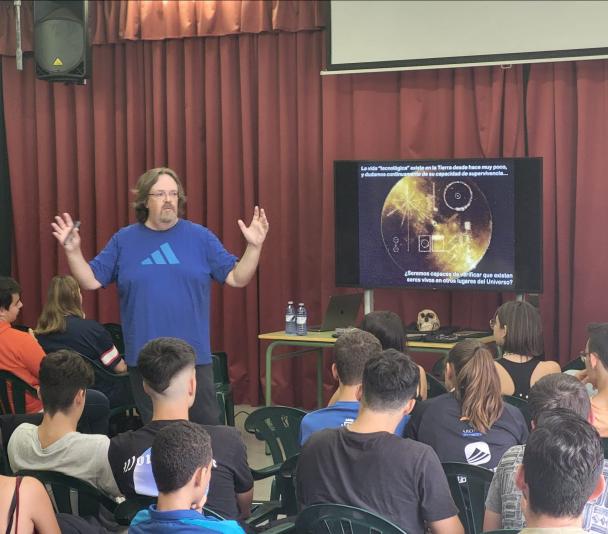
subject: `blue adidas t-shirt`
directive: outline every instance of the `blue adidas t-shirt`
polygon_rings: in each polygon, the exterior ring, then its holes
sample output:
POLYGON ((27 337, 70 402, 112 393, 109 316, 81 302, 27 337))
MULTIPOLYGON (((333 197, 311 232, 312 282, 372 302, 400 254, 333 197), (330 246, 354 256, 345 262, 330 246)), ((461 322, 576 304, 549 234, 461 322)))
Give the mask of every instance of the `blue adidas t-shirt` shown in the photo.
MULTIPOLYGON (((356 418, 358 414, 360 403, 356 401, 341 401, 329 406, 309 413, 302 418, 300 429, 300 444, 303 445, 308 440, 312 433, 328 428, 337 428, 343 426, 349 426, 356 418)), ((406 415, 399 424, 395 432, 398 435, 402 435, 410 416, 406 415)))
POLYGON ((194 510, 182 510, 160 511, 156 510, 156 505, 151 505, 149 509, 140 511, 133 519, 128 530, 129 534, 163 534, 174 531, 184 534, 218 533, 233 534, 245 534, 242 528, 235 520, 227 520, 221 521, 214 518, 205 516, 194 510))
POLYGON ((120 301, 121 318, 125 344, 125 360, 129 366, 135 366, 139 352, 145 343, 154 338, 167 336, 183 339, 194 347, 197 357, 196 364, 211 364, 209 332, 209 320, 212 279, 222 283, 237 261, 235 256, 227 252, 217 237, 206 227, 181 219, 167 231, 154 231, 139 222, 121 229, 112 237, 106 246, 90 263, 95 277, 104 287, 113 282, 117 284, 120 301))

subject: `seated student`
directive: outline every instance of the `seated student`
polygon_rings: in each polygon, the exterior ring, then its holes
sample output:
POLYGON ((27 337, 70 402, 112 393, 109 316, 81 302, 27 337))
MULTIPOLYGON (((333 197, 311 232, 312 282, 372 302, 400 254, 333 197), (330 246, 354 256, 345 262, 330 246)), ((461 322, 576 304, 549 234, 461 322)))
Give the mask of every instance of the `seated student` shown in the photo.
POLYGON ((153 439, 151 455, 151 468, 158 487, 158 499, 157 504, 139 512, 132 521, 129 530, 129 534, 164 534, 168 532, 193 533, 245 533, 235 520, 220 521, 214 518, 203 515, 203 507, 207 499, 212 472, 212 448, 210 436, 201 425, 183 420, 171 423, 158 431, 153 439))
MULTIPOLYGON (((586 532, 582 527, 582 513, 586 503, 597 498, 604 490, 604 479, 602 475, 604 460, 603 448, 598 433, 586 420, 567 410, 545 412, 539 419, 537 428, 531 433, 526 445, 523 460, 516 475, 516 485, 523 494, 522 505, 527 527, 521 530, 521 534, 582 534, 586 532)), ((605 525, 599 532, 606 532, 605 525)))
POLYGON ((357 419, 349 426, 322 430, 313 434, 302 448, 296 474, 298 500, 301 507, 322 503, 338 503, 364 508, 384 517, 410 534, 423 534, 428 526, 432 534, 462 534, 463 532, 444 472, 435 452, 425 444, 402 438, 391 433, 400 420, 413 408, 418 376, 417 366, 404 354, 390 349, 366 362, 363 375, 361 405, 357 419))
MULTIPOLYGON (((39 343, 47 354, 62 349, 72 349, 89 360, 98 362, 111 373, 127 373, 127 367, 113 343, 112 337, 102 325, 93 320, 86 319, 82 306, 82 295, 77 282, 72 276, 53 276, 49 286, 47 299, 34 332, 39 343)), ((111 407, 134 403, 128 383, 117 383, 98 377, 93 388, 102 392, 108 397, 111 407)))
MULTIPOLYGON (((43 349, 32 334, 12 328, 10 324, 15 321, 23 305, 21 298, 21 288, 15 280, 9 277, 0 277, 0 370, 9 371, 33 387, 38 386, 38 373, 41 362, 45 354, 43 349)), ((26 392, 26 413, 34 413, 39 411, 43 408, 39 400, 26 392)))
POLYGON ((601 437, 608 437, 608 323, 589 324, 588 329, 589 336, 586 343, 585 350, 581 352, 581 356, 585 364, 585 371, 582 377, 583 381, 591 383, 596 390, 597 388, 597 394, 591 398, 591 409, 593 413, 593 424, 598 431, 601 437))
MULTIPOLYGON (((502 529, 520 529, 524 527, 524 520, 521 508, 521 492, 516 488, 515 477, 518 467, 523 461, 525 445, 519 445, 513 447, 506 452, 499 463, 491 483, 486 500, 486 509, 483 527, 484 531, 502 529)), ((540 379, 530 390, 528 406, 533 428, 537 426, 536 421, 548 410, 569 410, 581 417, 591 419, 591 406, 585 387, 574 377, 563 374, 551 374, 540 379)), ((608 515, 608 486, 601 497, 596 503, 587 503, 583 513, 583 527, 593 532, 603 532, 606 527, 605 519, 608 515)), ((604 461, 604 478, 608 478, 608 462, 604 461)))
POLYGON ((67 350, 62 350, 48 355, 43 359, 40 369, 39 395, 42 401, 44 413, 42 423, 38 426, 27 423, 20 424, 12 434, 8 446, 8 456, 11 468, 15 472, 26 469, 50 471, 56 471, 88 482, 110 497, 121 496, 106 457, 110 439, 104 435, 82 434, 76 431, 77 424, 82 414, 85 402, 86 390, 93 382, 93 371, 78 353, 67 350))
POLYGON ((33 477, 14 477, 0 476, 0 532, 20 534, 60 534, 60 530, 48 495, 43 485, 33 477))
MULTIPOLYGON (((333 353, 335 361, 332 365, 332 374, 339 384, 333 403, 327 407, 309 413, 302 419, 300 429, 300 443, 304 444, 313 432, 324 429, 350 425, 357 417, 359 410, 359 392, 361 385, 364 366, 369 359, 378 355, 382 352, 381 344, 374 335, 357 329, 353 329, 340 336, 335 343, 333 353)), ((409 415, 405 415, 394 432, 401 436, 409 418, 409 415)))
POLYGON ((500 306, 490 324, 497 345, 502 348, 502 357, 495 362, 501 385, 501 391, 503 395, 510 395, 527 399, 530 387, 543 376, 553 373, 560 373, 561 369, 558 363, 554 361, 541 361, 544 350, 541 318, 537 308, 524 301, 509 301, 500 306))
POLYGON ((419 404, 406 429, 406 435, 430 446, 435 450, 441 462, 463 462, 491 469, 495 468, 505 451, 515 445, 524 443, 528 435, 527 423, 519 409, 503 402, 498 377, 491 354, 482 342, 471 338, 458 343, 450 350, 446 364, 445 377, 449 392, 419 404))
MULTIPOLYGON (((174 338, 157 338, 144 345, 138 357, 138 369, 143 378, 144 389, 151 398, 153 406, 153 420, 136 431, 130 431, 113 437, 107 454, 118 486, 127 498, 136 494, 154 496, 159 493, 151 470, 150 455, 153 440, 157 433, 174 422, 187 420, 189 409, 193 404, 196 390, 195 356, 193 348, 187 342, 174 338)), ((214 453, 211 482, 207 506, 223 517, 232 519, 245 518, 249 515, 253 496, 253 478, 247 462, 246 448, 237 429, 226 426, 202 425, 210 435, 214 453)))
MULTIPOLYGON (((405 352, 407 347, 407 339, 406 330, 400 317, 395 312, 379 310, 366 314, 363 319, 360 325, 360 329, 369 332, 379 339, 383 350, 394 349, 400 352, 405 352)), ((425 370, 418 364, 419 374, 419 384, 416 397, 420 400, 426 400, 427 396, 427 382, 425 370)))

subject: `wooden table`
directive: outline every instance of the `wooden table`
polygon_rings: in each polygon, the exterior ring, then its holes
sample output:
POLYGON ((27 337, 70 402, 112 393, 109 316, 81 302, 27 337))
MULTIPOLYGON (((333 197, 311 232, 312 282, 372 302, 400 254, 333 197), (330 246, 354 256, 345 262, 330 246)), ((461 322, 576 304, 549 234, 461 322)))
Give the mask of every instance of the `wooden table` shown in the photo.
MULTIPOLYGON (((332 347, 337 339, 332 337, 333 331, 319 332, 310 332, 305 336, 289 335, 282 331, 267 333, 261 334, 257 337, 263 341, 269 341, 270 343, 267 348, 265 361, 266 373, 265 402, 267 407, 272 405, 271 395, 272 391, 272 362, 301 356, 307 353, 315 352, 317 356, 317 403, 319 408, 323 406, 323 349, 332 347), (304 347, 302 349, 284 354, 273 356, 274 349, 280 346, 304 347)), ((408 352, 431 352, 446 355, 456 342, 440 343, 436 342, 414 341, 408 341, 408 352)), ((491 335, 477 339, 485 343, 495 341, 491 335)))

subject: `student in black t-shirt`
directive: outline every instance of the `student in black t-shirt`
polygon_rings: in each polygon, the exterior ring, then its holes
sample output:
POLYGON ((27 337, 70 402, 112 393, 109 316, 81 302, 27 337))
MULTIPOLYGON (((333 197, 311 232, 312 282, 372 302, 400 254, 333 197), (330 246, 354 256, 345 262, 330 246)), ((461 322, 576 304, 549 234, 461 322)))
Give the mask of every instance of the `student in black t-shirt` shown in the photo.
MULTIPOLYGON (((82 295, 78 283, 71 275, 53 277, 50 282, 46 301, 35 330, 36 339, 47 354, 63 349, 72 349, 89 360, 99 362, 108 371, 119 374, 127 372, 127 366, 116 348, 108 331, 97 321, 86 319, 82 306, 82 295)), ((118 383, 97 378, 93 388, 102 392, 108 397, 111 407, 134 403, 128 383, 118 383)))
MULTIPOLYGON (((159 430, 176 421, 188 419, 188 412, 194 401, 196 390, 195 357, 194 350, 187 342, 174 338, 158 338, 147 343, 140 352, 138 360, 138 369, 143 378, 144 391, 150 396, 153 406, 153 420, 136 431, 129 431, 112 438, 108 452, 108 459, 118 486, 127 498, 136 494, 154 496, 159 495, 151 468, 151 449, 153 440, 159 430)), ((209 493, 206 506, 226 519, 241 519, 249 516, 253 493, 253 479, 247 462, 246 449, 239 433, 235 428, 225 426, 201 425, 209 434, 214 453, 209 493)))
POLYGON ((464 534, 443 470, 436 454, 426 445, 394 435, 392 431, 415 404, 414 396, 418 382, 418 368, 408 357, 392 348, 367 361, 363 374, 360 411, 356 419, 350 426, 322 430, 313 434, 302 448, 296 475, 298 501, 303 506, 324 503, 339 503, 366 509, 385 517, 410 534, 423 534, 427 525, 433 534, 464 534))
POLYGON ((527 425, 519 409, 503 402, 499 379, 491 354, 479 340, 467 339, 456 344, 449 353, 445 373, 446 384, 451 391, 419 404, 414 412, 406 429, 406 436, 427 444, 433 448, 442 462, 463 462, 491 469, 495 468, 506 450, 513 446, 525 443, 528 435, 527 425))

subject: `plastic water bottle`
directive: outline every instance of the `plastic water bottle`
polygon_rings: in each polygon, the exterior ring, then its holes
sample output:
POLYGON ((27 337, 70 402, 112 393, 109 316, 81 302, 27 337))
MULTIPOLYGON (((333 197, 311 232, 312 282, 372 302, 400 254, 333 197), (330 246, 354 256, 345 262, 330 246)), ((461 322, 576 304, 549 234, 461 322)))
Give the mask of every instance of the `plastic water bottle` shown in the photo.
POLYGON ((298 305, 296 317, 296 335, 303 336, 307 335, 307 312, 305 307, 303 303, 299 303, 298 305))
POLYGON ((285 317, 285 333, 291 335, 296 335, 296 310, 293 301, 289 301, 287 307, 285 317))

